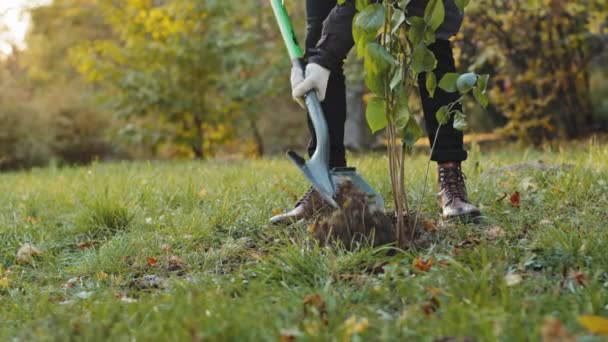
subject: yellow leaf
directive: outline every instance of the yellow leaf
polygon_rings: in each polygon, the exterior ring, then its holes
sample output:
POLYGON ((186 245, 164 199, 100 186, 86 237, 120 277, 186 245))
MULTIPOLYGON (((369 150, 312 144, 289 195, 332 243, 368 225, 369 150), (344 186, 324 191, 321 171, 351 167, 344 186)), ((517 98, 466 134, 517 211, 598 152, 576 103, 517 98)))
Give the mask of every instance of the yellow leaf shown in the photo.
POLYGON ((351 336, 355 334, 360 334, 369 328, 370 324, 367 318, 359 318, 355 316, 351 316, 346 320, 344 324, 345 328, 345 334, 350 337, 351 336))
POLYGON ((602 336, 608 336, 608 319, 600 316, 587 315, 583 315, 578 318, 581 325, 582 325, 589 331, 594 334, 602 336))

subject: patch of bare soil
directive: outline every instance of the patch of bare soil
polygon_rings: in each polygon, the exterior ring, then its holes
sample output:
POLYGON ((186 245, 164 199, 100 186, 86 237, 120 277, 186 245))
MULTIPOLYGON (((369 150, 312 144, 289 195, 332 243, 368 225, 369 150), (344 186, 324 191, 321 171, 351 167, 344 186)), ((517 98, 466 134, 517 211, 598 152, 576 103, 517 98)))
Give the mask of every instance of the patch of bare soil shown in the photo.
MULTIPOLYGON (((369 195, 361 191, 350 180, 339 185, 337 201, 341 208, 331 211, 316 219, 312 224, 311 228, 312 236, 322 245, 341 245, 350 250, 362 245, 370 245, 374 247, 385 245, 390 245, 401 248, 419 247, 427 242, 430 234, 424 227, 424 217, 418 217, 414 231, 406 232, 407 240, 397 245, 396 218, 395 214, 370 209, 369 195)), ((410 227, 414 225, 415 216, 412 212, 407 218, 410 223, 410 227)))

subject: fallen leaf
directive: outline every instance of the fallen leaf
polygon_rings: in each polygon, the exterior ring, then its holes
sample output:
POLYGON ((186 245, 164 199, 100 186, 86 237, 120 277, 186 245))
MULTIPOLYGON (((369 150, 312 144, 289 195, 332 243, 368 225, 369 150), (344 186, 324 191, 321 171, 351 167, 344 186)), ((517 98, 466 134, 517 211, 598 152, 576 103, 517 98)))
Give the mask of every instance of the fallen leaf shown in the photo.
POLYGON ((509 200, 512 206, 519 208, 521 205, 521 196, 519 192, 517 191, 516 190, 509 198, 509 200))
POLYGON ((457 246, 457 247, 462 248, 468 248, 479 244, 481 241, 477 238, 473 236, 469 236, 467 239, 467 240, 460 242, 457 246))
POLYGON ((304 315, 308 315, 310 309, 313 309, 321 318, 323 325, 327 326, 329 323, 327 315, 326 304, 322 297, 318 293, 313 295, 309 295, 305 297, 302 303, 304 308, 304 315))
POLYGON ((426 219, 422 222, 424 230, 428 232, 434 232, 438 230, 438 228, 436 224, 433 220, 426 219))
POLYGON ((367 318, 359 318, 355 316, 350 316, 344 323, 345 333, 348 337, 349 341, 353 335, 362 333, 369 328, 370 324, 367 318))
POLYGON ((521 275, 514 273, 508 273, 505 277, 505 281, 507 285, 509 287, 517 285, 522 282, 523 279, 521 275))
POLYGON ((163 252, 167 252, 167 253, 171 251, 172 249, 171 245, 167 244, 163 244, 162 246, 161 244, 161 249, 163 252))
POLYGON ((62 285, 62 288, 71 289, 76 287, 77 286, 82 286, 83 284, 83 282, 82 277, 75 277, 68 279, 66 283, 62 285))
POLYGON ((579 323, 584 327, 590 332, 596 335, 603 336, 608 336, 608 318, 603 317, 599 316, 587 315, 583 315, 578 318, 579 323))
POLYGON ((551 221, 547 219, 544 219, 540 221, 539 224, 542 225, 549 225, 553 223, 551 221))
POLYGON ((207 192, 205 188, 201 188, 197 194, 198 197, 202 199, 203 198, 207 196, 207 192))
POLYGON ((302 334, 300 331, 292 329, 288 329, 290 330, 282 330, 280 335, 279 342, 292 342, 297 340, 297 337, 301 336, 302 334))
POLYGON ((440 304, 436 297, 435 298, 434 296, 430 298, 428 302, 423 303, 420 308, 425 315, 429 316, 436 312, 439 308, 440 304))
POLYGON ((168 267, 167 267, 169 271, 176 271, 181 270, 187 267, 187 264, 180 258, 176 256, 171 256, 168 261, 168 267))
POLYGON ((427 287, 427 290, 435 295, 441 295, 445 294, 445 291, 442 290, 437 288, 431 287, 427 287))
POLYGON ((279 208, 273 208, 271 212, 272 216, 274 216, 279 215, 283 213, 283 210, 279 208))
POLYGON ((91 247, 99 243, 99 241, 95 240, 90 240, 82 242, 77 245, 77 248, 82 249, 86 249, 91 247))
POLYGON ((558 318, 549 317, 545 319, 543 325, 541 328, 541 336, 543 342, 575 342, 575 337, 568 332, 563 324, 558 318))
POLYGON ((417 257, 414 261, 413 266, 417 269, 421 271, 425 271, 425 272, 430 270, 433 264, 433 259, 431 258, 426 259, 426 260, 420 257, 417 257))
POLYGON ((96 273, 96 278, 100 281, 106 281, 104 280, 108 279, 109 275, 103 271, 99 271, 97 272, 96 273))
POLYGON ((505 236, 505 232, 503 228, 499 226, 495 226, 494 228, 490 229, 487 233, 488 237, 492 238, 493 239, 501 238, 505 236))
POLYGON ((25 264, 31 263, 36 256, 40 256, 42 253, 39 249, 32 245, 28 243, 24 243, 19 249, 16 255, 17 261, 21 263, 27 263, 25 264))
POLYGON ((586 286, 587 282, 587 278, 585 274, 579 271, 575 271, 570 274, 570 278, 577 284, 581 286, 586 286))
POLYGON ((158 259, 154 257, 150 256, 146 258, 147 263, 151 266, 156 266, 158 262, 158 259))

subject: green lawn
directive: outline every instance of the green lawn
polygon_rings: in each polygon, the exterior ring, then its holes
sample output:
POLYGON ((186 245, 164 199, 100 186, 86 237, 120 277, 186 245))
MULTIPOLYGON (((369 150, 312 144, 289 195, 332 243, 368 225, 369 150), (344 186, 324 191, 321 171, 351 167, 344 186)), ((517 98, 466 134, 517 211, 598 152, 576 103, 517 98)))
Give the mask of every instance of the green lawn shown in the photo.
MULTIPOLYGON (((163 340, 271 340, 296 338, 300 340, 388 340, 429 341, 449 337, 479 341, 539 341, 547 317, 558 318, 569 332, 585 341, 600 341, 579 324, 578 316, 588 314, 608 317, 608 146, 593 141, 560 148, 481 151, 474 147, 465 166, 471 199, 481 205, 487 218, 483 224, 457 226, 440 224, 429 248, 387 256, 384 249, 363 249, 353 252, 317 247, 309 238, 306 224, 278 228, 265 225, 270 212, 287 208, 308 185, 287 160, 124 163, 97 164, 79 168, 51 168, 0 175, 0 340, 163 340), (541 159, 547 164, 572 165, 557 169, 497 168, 541 159), (17 260, 17 251, 27 242, 42 252, 30 262, 17 260), (435 260, 429 272, 419 271, 412 263, 417 256, 435 260), (516 208, 503 196, 520 191, 522 208, 516 208)), ((385 157, 376 155, 350 158, 375 187, 388 197, 389 188, 385 157)), ((426 164, 424 156, 416 156, 408 163, 407 174, 412 200, 419 201, 426 164)), ((433 173, 423 211, 430 217, 438 218, 433 173)))

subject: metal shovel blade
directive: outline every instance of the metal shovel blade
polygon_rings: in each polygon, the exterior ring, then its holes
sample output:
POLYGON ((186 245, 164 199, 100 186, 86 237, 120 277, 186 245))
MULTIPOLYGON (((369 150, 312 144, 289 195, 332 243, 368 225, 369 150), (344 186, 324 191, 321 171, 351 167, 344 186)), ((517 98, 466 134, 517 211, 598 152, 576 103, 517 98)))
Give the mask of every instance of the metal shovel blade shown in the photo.
POLYGON ((315 92, 311 91, 306 96, 305 100, 309 115, 315 130, 316 142, 316 149, 309 161, 305 161, 303 158, 292 151, 288 151, 288 156, 301 171, 323 198, 336 208, 339 208, 335 200, 336 190, 329 167, 330 151, 329 131, 326 121, 324 117, 322 108, 315 92))

